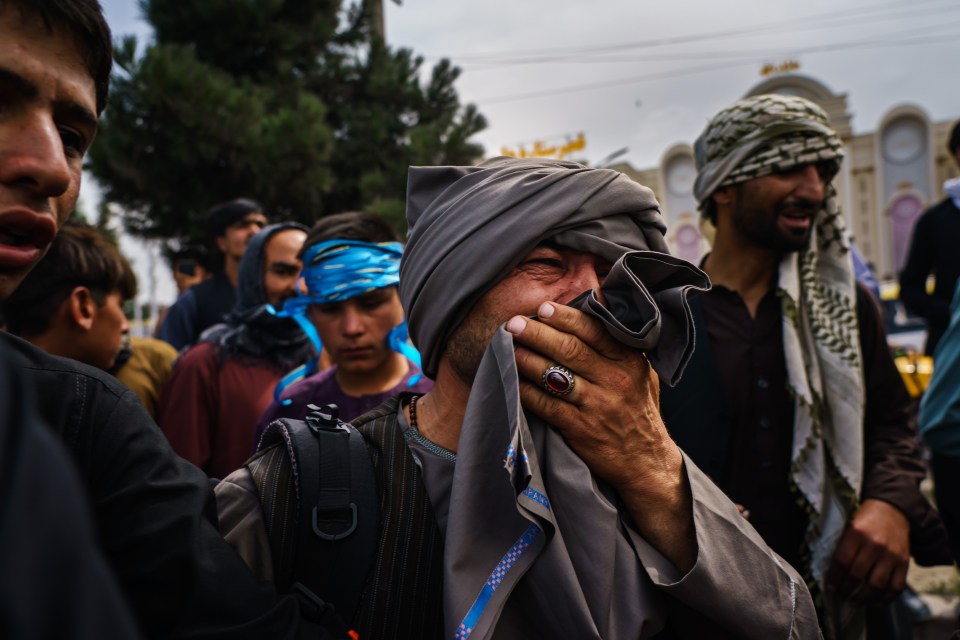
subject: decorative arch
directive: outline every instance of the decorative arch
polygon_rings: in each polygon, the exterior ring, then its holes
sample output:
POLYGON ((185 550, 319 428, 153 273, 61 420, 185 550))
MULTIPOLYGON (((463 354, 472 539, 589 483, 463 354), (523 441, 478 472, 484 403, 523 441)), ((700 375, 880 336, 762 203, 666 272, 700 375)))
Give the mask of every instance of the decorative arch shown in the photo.
POLYGON ((835 94, 827 85, 809 76, 791 73, 773 76, 752 87, 743 97, 772 93, 776 94, 796 96, 808 99, 816 103, 826 111, 832 125, 842 139, 849 140, 853 134, 850 115, 847 108, 847 94, 835 94))
POLYGON ((668 227, 668 242, 674 255, 696 264, 705 249, 702 235, 697 225, 698 212, 697 203, 693 193, 693 186, 696 176, 696 170, 693 149, 689 144, 675 144, 662 155, 659 168, 659 185, 661 197, 661 209, 668 227))
POLYGON ((756 85, 747 92, 744 97, 766 94, 794 95, 808 99, 818 103, 822 100, 835 97, 834 93, 823 83, 811 77, 799 74, 784 74, 771 77, 756 85))
POLYGON ((933 198, 934 155, 931 151, 933 130, 928 114, 921 108, 912 104, 904 104, 892 108, 883 116, 875 134, 875 150, 878 175, 877 188, 880 192, 878 202, 884 203, 884 212, 887 216, 885 244, 891 258, 893 269, 898 272, 904 267, 915 222, 933 198))

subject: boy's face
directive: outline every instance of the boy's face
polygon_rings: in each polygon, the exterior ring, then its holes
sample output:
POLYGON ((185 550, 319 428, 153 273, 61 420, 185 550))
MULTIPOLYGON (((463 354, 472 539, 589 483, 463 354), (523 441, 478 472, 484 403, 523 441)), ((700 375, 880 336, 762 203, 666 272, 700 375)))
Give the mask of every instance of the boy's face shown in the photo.
POLYGON ((396 355, 389 347, 387 338, 392 330, 403 321, 403 312, 396 286, 372 290, 341 302, 309 305, 309 317, 316 328, 325 349, 340 370, 350 373, 372 372, 385 366, 390 358, 396 355))
POLYGON ((81 349, 82 355, 78 360, 106 371, 111 370, 122 347, 124 337, 129 331, 129 325, 123 309, 123 297, 119 291, 114 291, 105 296, 103 304, 96 306, 90 330, 85 333, 81 339, 84 344, 78 345, 81 349))
POLYGON ((0 4, 0 163, 0 300, 8 297, 47 251, 60 226, 74 209, 79 193, 83 157, 97 133, 95 86, 72 36, 56 28, 49 31, 40 19, 34 16, 22 17, 18 8, 0 4))

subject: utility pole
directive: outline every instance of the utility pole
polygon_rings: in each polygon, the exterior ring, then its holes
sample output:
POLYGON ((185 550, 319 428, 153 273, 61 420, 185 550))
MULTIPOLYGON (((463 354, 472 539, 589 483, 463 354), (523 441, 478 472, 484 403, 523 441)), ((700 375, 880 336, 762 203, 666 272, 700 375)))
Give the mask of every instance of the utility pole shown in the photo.
MULTIPOLYGON (((382 40, 386 41, 383 0, 369 0, 372 19, 372 28, 374 35, 379 36, 382 40)), ((392 0, 398 6, 402 6, 402 0, 392 0)))
POLYGON ((374 35, 378 36, 385 41, 384 11, 383 10, 383 0, 370 0, 372 17, 373 22, 372 26, 374 35))

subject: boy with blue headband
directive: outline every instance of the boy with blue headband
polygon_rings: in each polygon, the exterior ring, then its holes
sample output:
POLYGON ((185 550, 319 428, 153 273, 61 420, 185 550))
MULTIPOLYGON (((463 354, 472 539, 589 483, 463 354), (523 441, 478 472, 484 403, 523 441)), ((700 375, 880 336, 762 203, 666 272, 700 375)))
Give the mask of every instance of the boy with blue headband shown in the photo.
POLYGON ((365 413, 401 391, 424 393, 432 387, 432 382, 422 376, 419 366, 419 353, 407 342, 407 329, 398 293, 399 267, 402 248, 395 231, 379 216, 363 212, 349 212, 323 218, 312 228, 302 251, 303 268, 302 276, 307 292, 287 300, 278 314, 293 317, 313 340, 318 353, 323 350, 335 365, 316 373, 319 359, 289 374, 278 386, 275 399, 258 422, 257 439, 268 424, 279 417, 303 418, 309 404, 333 403, 339 407, 341 419, 348 421, 365 413))

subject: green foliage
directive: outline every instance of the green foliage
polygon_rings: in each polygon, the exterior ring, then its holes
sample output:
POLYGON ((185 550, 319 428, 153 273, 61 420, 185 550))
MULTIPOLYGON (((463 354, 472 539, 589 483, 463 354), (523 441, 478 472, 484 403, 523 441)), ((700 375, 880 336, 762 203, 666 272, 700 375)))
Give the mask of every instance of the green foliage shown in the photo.
POLYGON ((128 37, 117 43, 115 72, 109 106, 102 121, 100 134, 89 155, 89 168, 104 187, 105 200, 123 213, 125 227, 136 235, 169 239, 183 244, 204 242, 206 210, 217 202, 244 195, 262 202, 271 217, 312 223, 317 217, 345 210, 365 209, 384 214, 402 230, 407 166, 419 164, 471 164, 479 158, 483 149, 468 140, 487 125, 472 104, 461 108, 453 85, 460 71, 444 60, 436 65, 428 81, 420 83, 422 59, 406 49, 392 50, 370 31, 371 17, 366 3, 345 6, 334 0, 141 0, 141 8, 155 30, 155 42, 138 54, 136 40, 128 37))

